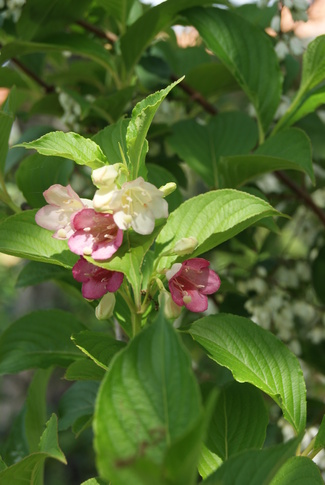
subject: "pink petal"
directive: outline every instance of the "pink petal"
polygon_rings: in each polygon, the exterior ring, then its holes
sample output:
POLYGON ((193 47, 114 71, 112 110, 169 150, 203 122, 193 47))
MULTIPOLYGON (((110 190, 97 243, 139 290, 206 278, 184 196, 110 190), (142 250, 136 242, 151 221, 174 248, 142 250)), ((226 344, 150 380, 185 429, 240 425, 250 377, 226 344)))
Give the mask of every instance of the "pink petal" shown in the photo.
POLYGON ((208 295, 215 293, 220 288, 221 282, 220 278, 217 273, 216 274, 213 270, 209 270, 208 279, 205 287, 202 291, 203 294, 208 295))
POLYGON ((35 216, 35 221, 39 226, 49 230, 56 230, 59 228, 63 228, 70 223, 70 214, 68 215, 59 208, 58 207, 54 207, 50 205, 46 205, 37 212, 35 216))
POLYGON ((91 233, 84 233, 83 231, 80 231, 76 232, 69 238, 68 243, 70 250, 76 254, 82 256, 84 253, 84 249, 87 247, 92 248, 94 240, 94 238, 91 233))
POLYGON ((195 290, 191 290, 187 292, 189 293, 188 294, 191 298, 191 302, 189 303, 185 303, 185 307, 189 310, 193 312, 204 312, 208 307, 208 301, 207 296, 206 296, 199 292, 195 290))

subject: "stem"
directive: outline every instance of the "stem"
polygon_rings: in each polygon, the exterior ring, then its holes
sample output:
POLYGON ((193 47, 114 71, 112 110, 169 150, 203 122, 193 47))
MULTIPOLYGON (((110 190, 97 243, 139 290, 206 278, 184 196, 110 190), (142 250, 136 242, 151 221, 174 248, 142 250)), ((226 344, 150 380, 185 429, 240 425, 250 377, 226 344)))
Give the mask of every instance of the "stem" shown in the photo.
POLYGON ((301 454, 301 456, 308 456, 311 451, 313 450, 315 442, 316 437, 314 437, 309 444, 301 454))
POLYGON ((273 130, 270 136, 271 137, 279 131, 286 123, 291 117, 301 102, 301 100, 304 94, 304 91, 299 92, 298 90, 298 92, 290 107, 289 108, 282 118, 278 121, 273 130))
POLYGON ((9 207, 15 213, 19 213, 21 212, 21 208, 14 203, 9 194, 6 187, 2 174, 0 174, 0 185, 2 189, 2 191, 0 188, 0 200, 9 207))
POLYGON ((33 80, 40 86, 44 89, 47 94, 55 92, 55 87, 51 85, 49 85, 40 78, 32 71, 26 66, 16 58, 12 58, 11 61, 18 67, 29 77, 33 80))
POLYGON ((141 313, 137 313, 136 311, 132 311, 131 314, 132 332, 132 336, 133 338, 139 333, 141 329, 141 325, 142 315, 141 313))

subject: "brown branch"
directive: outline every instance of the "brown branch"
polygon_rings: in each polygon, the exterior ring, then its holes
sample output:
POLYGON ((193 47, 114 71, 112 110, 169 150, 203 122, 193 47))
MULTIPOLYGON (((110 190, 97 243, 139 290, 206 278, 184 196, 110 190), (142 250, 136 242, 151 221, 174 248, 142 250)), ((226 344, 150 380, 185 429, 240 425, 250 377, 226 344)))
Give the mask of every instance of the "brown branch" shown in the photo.
POLYGON ((76 22, 79 26, 80 26, 86 30, 95 34, 96 36, 104 39, 112 45, 116 42, 118 38, 117 35, 111 32, 106 32, 95 26, 89 23, 84 20, 80 20, 76 22))
MULTIPOLYGON (((216 115, 218 114, 218 110, 216 109, 214 105, 210 104, 199 92, 195 90, 188 84, 184 81, 181 81, 178 85, 182 90, 190 96, 193 101, 201 105, 205 111, 212 115, 216 115)), ((173 82, 177 80, 178 79, 173 73, 170 77, 170 78, 173 82)))
POLYGON ((299 186, 282 171, 273 172, 277 178, 294 192, 298 197, 304 201, 307 206, 315 213, 325 227, 325 212, 319 207, 315 204, 309 193, 299 186))
POLYGON ((49 85, 40 78, 32 71, 20 61, 16 58, 12 58, 11 61, 19 68, 29 77, 32 79, 45 90, 47 94, 51 93, 55 91, 55 87, 51 85, 49 85))

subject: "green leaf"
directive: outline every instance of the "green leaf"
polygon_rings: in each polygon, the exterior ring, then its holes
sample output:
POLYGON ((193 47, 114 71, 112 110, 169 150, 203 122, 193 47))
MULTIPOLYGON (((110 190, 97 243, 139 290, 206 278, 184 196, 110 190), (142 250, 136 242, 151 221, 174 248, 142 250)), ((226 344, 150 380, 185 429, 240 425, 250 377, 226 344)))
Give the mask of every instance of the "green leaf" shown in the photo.
POLYGON ((239 87, 236 81, 229 71, 223 64, 215 62, 210 62, 208 63, 202 63, 190 70, 186 76, 186 82, 195 90, 199 92, 206 97, 223 94, 223 93, 235 91, 239 90, 239 87))
POLYGON ((200 395, 196 380, 191 370, 191 362, 172 326, 164 319, 161 311, 157 320, 134 338, 125 349, 115 357, 102 384, 97 400, 94 420, 95 446, 97 457, 97 465, 102 477, 112 480, 115 485, 130 483, 135 485, 149 484, 192 485, 195 477, 196 459, 192 459, 180 477, 178 471, 183 470, 182 461, 179 457, 185 458, 185 449, 189 454, 194 444, 192 438, 186 448, 185 436, 189 436, 196 429, 201 412, 200 395), (176 444, 182 442, 179 456, 176 444), (173 459, 167 452, 173 448, 173 459))
POLYGON ((259 125, 260 139, 262 139, 273 117, 280 100, 282 79, 279 64, 271 42, 265 33, 243 18, 228 10, 223 10, 216 8, 194 8, 183 13, 190 22, 199 32, 206 44, 229 70, 252 103, 256 111, 259 125))
POLYGON ((9 217, 0 223, 0 252, 28 259, 59 265, 69 269, 76 263, 78 257, 69 250, 66 241, 60 240, 53 238, 51 232, 42 228, 36 224, 35 219, 36 210, 30 210, 9 217))
POLYGON ((304 379, 298 360, 283 343, 270 333, 246 318, 225 314, 220 314, 209 317, 205 317, 194 322, 189 331, 192 337, 205 348, 211 358, 221 365, 231 370, 235 379, 239 382, 249 382, 260 389, 274 399, 281 408, 285 417, 298 433, 304 430, 306 423, 306 391, 304 379))
POLYGON ((8 146, 9 141, 9 137, 11 132, 11 128, 14 120, 14 116, 13 112, 11 108, 11 101, 15 93, 15 90, 12 90, 9 97, 5 103, 3 108, 0 112, 0 174, 3 174, 9 145, 8 146))
POLYGON ((121 152, 122 151, 125 160, 128 160, 127 151, 126 139, 127 127, 130 120, 122 119, 116 123, 108 126, 96 134, 92 139, 95 143, 99 145, 107 159, 109 164, 123 163, 123 158, 121 152))
POLYGON ((99 367, 94 361, 88 358, 83 359, 79 359, 71 364, 68 367, 64 376, 65 379, 74 381, 81 380, 86 380, 101 381, 104 375, 104 369, 99 367))
POLYGON ((82 57, 89 58, 100 65, 109 70, 113 70, 115 68, 113 67, 110 53, 99 43, 91 38, 87 35, 69 33, 69 34, 61 32, 59 35, 55 35, 51 37, 47 37, 46 42, 32 42, 16 40, 5 45, 1 48, 0 60, 1 64, 14 57, 18 57, 27 54, 35 53, 39 52, 43 54, 50 52, 60 52, 69 51, 82 57))
POLYGON ((302 130, 295 128, 290 128, 280 132, 270 138, 251 155, 241 155, 230 157, 222 157, 219 167, 221 183, 223 187, 237 187, 265 173, 283 169, 297 170, 308 174, 312 182, 315 183, 315 179, 312 162, 310 140, 302 130))
POLYGON ((0 340, 0 374, 10 374, 33 368, 47 368, 53 365, 61 366, 65 367, 78 358, 82 357, 82 353, 73 345, 70 338, 72 334, 83 330, 84 326, 69 313, 58 310, 44 310, 30 313, 11 324, 1 335, 0 340))
POLYGON ((207 456, 217 455, 215 466, 213 472, 220 464, 220 458, 224 461, 235 454, 242 451, 252 448, 261 448, 265 439, 268 422, 268 414, 260 391, 248 384, 239 384, 234 382, 224 388, 219 395, 208 430, 205 446, 209 454, 206 453, 202 456, 207 456))
POLYGON ((288 459, 294 455, 299 444, 299 440, 295 439, 281 445, 266 449, 260 450, 249 450, 232 457, 228 460, 214 473, 201 483, 203 485, 271 485, 272 478, 274 477, 280 468, 288 459))
POLYGON ((127 150, 129 161, 129 168, 132 178, 136 179, 139 175, 146 176, 145 162, 145 158, 148 148, 148 144, 146 138, 147 133, 153 118, 162 101, 165 99, 168 94, 183 78, 179 79, 164 89, 150 95, 141 101, 134 107, 129 124, 128 124, 126 136, 127 150))
POLYGON ((99 478, 91 478, 81 484, 82 485, 109 485, 108 482, 99 478))
POLYGON ((71 272, 61 266, 55 266, 51 264, 42 263, 34 261, 30 261, 23 268, 19 274, 16 282, 16 286, 18 288, 36 285, 48 280, 55 279, 65 279, 66 277, 71 275, 71 272))
POLYGON ((325 34, 317 37, 311 42, 308 45, 303 57, 302 76, 301 83, 299 91, 306 91, 311 89, 316 86, 325 79, 325 34))
POLYGON ((107 0, 98 0, 98 4, 102 6, 106 10, 107 14, 111 16, 122 24, 122 28, 126 26, 129 15, 135 1, 136 0, 110 0, 108 3, 107 0))
POLYGON ((57 431, 57 419, 55 415, 52 415, 42 436, 40 442, 40 451, 32 454, 24 458, 20 461, 0 472, 0 485, 14 485, 35 484, 42 480, 44 461, 45 463, 46 458, 53 458, 66 465, 66 460, 58 444, 57 431))
POLYGON ((255 122, 246 114, 239 112, 225 112, 211 119, 207 125, 200 124, 193 120, 180 121, 172 127, 172 136, 168 138, 168 142, 178 155, 184 161, 195 171, 199 174, 209 187, 213 186, 218 189, 220 182, 219 165, 221 156, 236 155, 247 153, 257 144, 257 130, 255 122))
POLYGON ((109 364, 115 354, 125 347, 125 343, 121 341, 116 340, 107 334, 100 332, 84 331, 73 336, 72 339, 74 343, 80 350, 94 361, 97 365, 105 370, 107 370, 109 364))
POLYGON ((320 471, 316 464, 309 458, 302 456, 296 456, 289 459, 282 467, 271 482, 270 485, 307 485, 324 485, 324 481, 322 479, 320 471))
POLYGON ((156 265, 158 272, 170 267, 178 256, 160 256, 162 252, 171 250, 179 239, 192 236, 198 240, 198 247, 190 257, 195 257, 212 249, 223 242, 229 239, 256 222, 268 216, 279 215, 267 202, 246 193, 228 189, 209 192, 192 198, 184 203, 169 216, 166 224, 160 232, 155 245, 156 265))
POLYGON ((24 147, 30 149, 34 149, 41 155, 61 157, 73 160, 80 165, 86 165, 93 169, 100 167, 106 163, 108 163, 106 158, 100 147, 95 142, 88 138, 87 139, 76 133, 70 132, 67 133, 59 131, 48 133, 37 140, 30 142, 26 142, 15 146, 18 147, 24 147))
POLYGON ((36 208, 42 207, 46 203, 42 193, 54 184, 60 184, 64 186, 68 185, 73 168, 73 161, 61 159, 57 157, 46 157, 37 153, 24 159, 20 165, 16 173, 16 179, 18 187, 22 192, 26 200, 31 207, 36 208))
POLYGON ((198 471, 200 475, 203 479, 207 478, 210 475, 220 467, 223 461, 218 455, 214 453, 204 445, 203 445, 201 449, 201 453, 200 458, 198 465, 198 471))
POLYGON ((311 113, 314 113, 321 105, 325 104, 325 87, 321 86, 323 87, 313 90, 307 98, 297 110, 290 119, 290 125, 294 124, 300 119, 311 113))
POLYGON ((99 382, 90 381, 86 382, 76 382, 67 390, 61 398, 59 404, 59 430, 65 430, 72 426, 79 418, 92 415, 94 411, 94 406, 99 386, 99 382))
POLYGON ((46 394, 48 382, 52 372, 52 368, 44 370, 38 370, 33 377, 33 379, 29 387, 26 402, 25 427, 26 431, 26 437, 28 444, 30 453, 38 451, 40 439, 43 432, 47 417, 46 402, 46 394))
POLYGON ((121 38, 121 45, 122 57, 128 74, 131 74, 142 53, 159 32, 172 25, 177 13, 184 9, 197 5, 212 4, 211 0, 167 0, 161 4, 149 9, 136 21, 132 24, 121 38))
POLYGON ((323 416, 322 421, 315 439, 314 449, 320 449, 325 448, 325 416, 323 416))

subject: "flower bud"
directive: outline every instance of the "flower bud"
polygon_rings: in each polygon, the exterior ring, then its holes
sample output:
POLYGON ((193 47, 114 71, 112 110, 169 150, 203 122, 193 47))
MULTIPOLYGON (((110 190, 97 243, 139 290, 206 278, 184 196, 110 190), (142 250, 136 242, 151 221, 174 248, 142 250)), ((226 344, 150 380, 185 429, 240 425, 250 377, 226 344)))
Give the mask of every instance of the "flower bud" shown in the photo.
POLYGON ((112 187, 113 188, 114 182, 119 173, 119 168, 120 164, 119 163, 112 165, 105 165, 99 168, 92 171, 92 180, 95 186, 99 188, 104 188, 102 187, 108 188, 112 187))
POLYGON ((193 237, 189 237, 187 238, 182 238, 176 242, 176 243, 173 249, 172 248, 172 253, 176 254, 180 256, 191 254, 196 248, 198 244, 197 238, 193 237))
POLYGON ((163 306, 165 316, 169 319, 173 319, 177 318, 180 314, 182 310, 182 307, 178 305, 173 301, 169 292, 164 289, 159 293, 158 300, 160 306, 163 306))
POLYGON ((99 320, 104 320, 109 318, 112 316, 115 305, 116 299, 114 293, 107 292, 102 298, 100 302, 96 308, 95 311, 96 318, 99 320))
POLYGON ((168 196, 170 194, 175 191, 177 187, 176 183, 172 182, 170 182, 166 184, 165 185, 160 187, 159 190, 160 191, 162 192, 164 197, 168 196))

